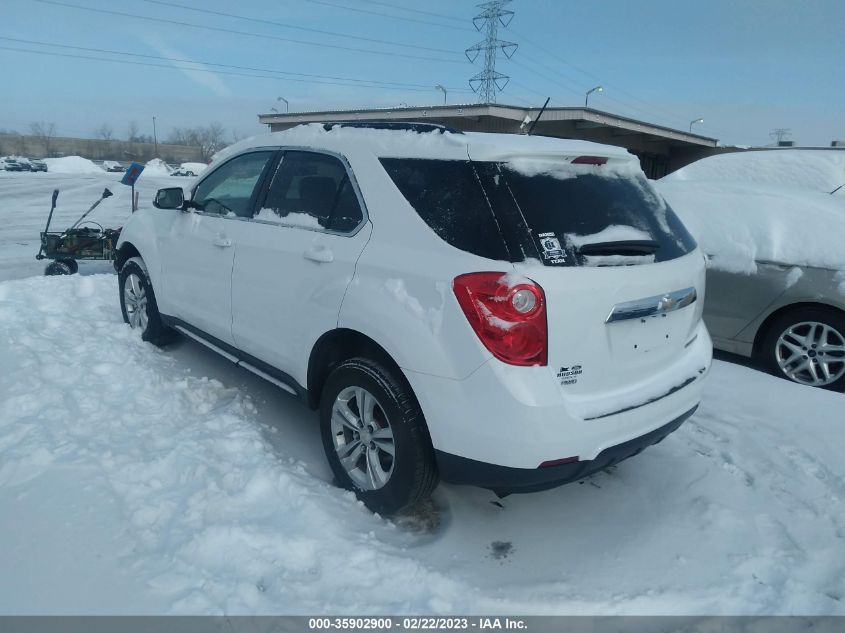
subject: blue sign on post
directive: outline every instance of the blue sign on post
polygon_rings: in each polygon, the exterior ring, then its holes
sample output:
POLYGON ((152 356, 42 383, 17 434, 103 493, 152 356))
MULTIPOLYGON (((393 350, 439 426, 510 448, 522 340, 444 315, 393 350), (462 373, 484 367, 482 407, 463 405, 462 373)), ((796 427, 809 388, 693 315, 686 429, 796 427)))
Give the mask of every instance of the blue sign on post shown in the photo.
POLYGON ((136 181, 143 171, 145 166, 138 163, 132 163, 127 169, 121 181, 121 184, 128 185, 134 187, 136 181))
POLYGON ((128 185, 132 187, 131 200, 131 211, 134 212, 137 208, 135 193, 135 183, 143 171, 145 166, 138 163, 133 162, 127 169, 121 181, 121 184, 128 185))

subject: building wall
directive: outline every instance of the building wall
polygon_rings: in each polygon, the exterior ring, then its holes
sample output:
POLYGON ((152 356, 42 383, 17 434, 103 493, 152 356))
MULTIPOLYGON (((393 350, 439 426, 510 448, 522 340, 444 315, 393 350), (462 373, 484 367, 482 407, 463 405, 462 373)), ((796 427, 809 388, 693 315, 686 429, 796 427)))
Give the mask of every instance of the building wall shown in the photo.
MULTIPOLYGON (((50 139, 48 148, 40 138, 28 135, 0 134, 0 155, 18 155, 37 158, 67 156, 75 155, 94 160, 138 161, 145 162, 155 157, 155 145, 151 143, 136 143, 119 140, 84 139, 67 137, 57 137, 50 139)), ((170 163, 195 162, 202 162, 201 151, 196 147, 158 143, 158 157, 170 163)))

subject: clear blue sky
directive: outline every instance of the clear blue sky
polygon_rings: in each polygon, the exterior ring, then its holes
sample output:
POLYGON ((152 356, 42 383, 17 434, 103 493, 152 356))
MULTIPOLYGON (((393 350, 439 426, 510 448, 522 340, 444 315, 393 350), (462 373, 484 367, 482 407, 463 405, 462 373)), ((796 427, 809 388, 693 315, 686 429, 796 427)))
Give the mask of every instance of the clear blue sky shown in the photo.
MULTIPOLYGON (((135 14, 156 20, 99 13, 33 0, 1 0, 0 35, 0 45, 0 128, 26 131, 31 120, 53 121, 62 135, 88 136, 103 122, 113 126, 117 137, 124 137, 130 119, 139 122, 143 132, 152 133, 151 117, 157 116, 159 137, 165 138, 170 128, 218 122, 242 134, 260 132, 256 114, 285 106, 276 99, 282 95, 293 110, 442 103, 443 96, 432 87, 438 83, 448 86, 450 103, 474 102, 466 80, 480 69, 467 61, 462 51, 482 38, 471 26, 477 3, 465 0, 219 0, 132 1, 94 0, 58 0, 54 2, 135 14), (168 58, 345 79, 314 79, 203 65, 214 73, 178 69, 176 63, 155 58, 168 58), (401 44, 406 46, 365 41, 187 10, 180 5, 401 44), (28 43, 40 42, 150 56, 137 57, 28 43), (160 19, 257 34, 265 37, 193 28, 160 19), (410 85, 366 86, 348 79, 410 85), (111 63, 108 59, 130 60, 164 67, 111 63), (29 54, 8 48, 47 51, 58 55, 29 54), (324 46, 300 44, 275 38, 303 40, 324 46), (255 78, 228 73, 264 74, 255 78)), ((682 129, 699 116, 706 121, 695 130, 733 144, 768 144, 771 128, 790 128, 798 143, 827 145, 832 139, 845 139, 845 0, 514 0, 509 6, 517 15, 500 37, 520 44, 512 61, 501 60, 496 68, 513 79, 497 99, 501 103, 541 105, 547 95, 553 105, 579 105, 587 89, 602 83, 605 93, 591 96, 593 107, 682 129)))

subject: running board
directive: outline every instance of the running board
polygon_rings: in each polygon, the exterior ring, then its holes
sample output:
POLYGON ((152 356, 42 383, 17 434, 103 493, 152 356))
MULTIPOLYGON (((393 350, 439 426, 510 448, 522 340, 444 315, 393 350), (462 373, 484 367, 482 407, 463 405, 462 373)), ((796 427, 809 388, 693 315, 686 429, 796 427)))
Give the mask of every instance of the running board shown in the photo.
POLYGON ((290 385, 283 381, 276 378, 264 371, 245 361, 240 359, 236 356, 184 327, 180 325, 176 324, 172 326, 178 331, 230 361, 239 366, 273 384, 287 392, 295 396, 300 396, 300 393, 290 385))

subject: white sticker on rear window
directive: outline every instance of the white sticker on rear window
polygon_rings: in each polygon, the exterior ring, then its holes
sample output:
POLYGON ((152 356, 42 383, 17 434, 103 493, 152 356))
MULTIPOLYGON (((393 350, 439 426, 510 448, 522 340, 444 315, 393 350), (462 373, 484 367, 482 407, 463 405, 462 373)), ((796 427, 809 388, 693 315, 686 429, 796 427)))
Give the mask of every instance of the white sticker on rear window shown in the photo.
POLYGON ((566 259, 566 255, 559 240, 554 233, 540 233, 538 236, 541 245, 543 258, 555 264, 560 263, 564 263, 566 259))

